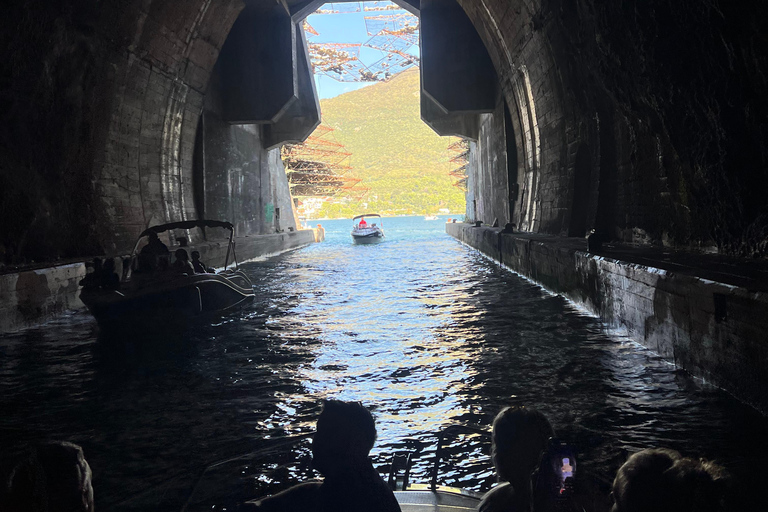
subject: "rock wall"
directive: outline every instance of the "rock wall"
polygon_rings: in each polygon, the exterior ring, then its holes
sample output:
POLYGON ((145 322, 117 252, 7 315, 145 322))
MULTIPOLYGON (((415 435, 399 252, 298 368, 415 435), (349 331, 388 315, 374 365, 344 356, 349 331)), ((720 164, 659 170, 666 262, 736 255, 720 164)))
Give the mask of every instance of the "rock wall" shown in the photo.
MULTIPOLYGON (((208 92, 213 69, 233 25, 246 5, 240 0, 86 0, 54 2, 35 0, 10 5, 2 21, 0 96, 4 105, 0 113, 0 263, 21 264, 103 254, 120 254, 129 251, 138 233, 149 225, 221 214, 237 223, 240 235, 264 233, 295 226, 279 157, 263 149, 261 127, 224 126, 208 92), (200 164, 210 179, 194 174, 195 155, 207 158, 217 151, 219 159, 200 164), (201 118, 209 119, 208 141, 197 128, 201 118), (229 165, 226 186, 218 181, 229 165), (198 146, 206 141, 211 152, 209 156, 198 146)), ((275 5, 271 0, 250 1, 248 6, 275 5)), ((193 241, 203 235, 190 232, 193 241)))
POLYGON ((517 225, 529 231, 567 235, 594 228, 622 241, 643 244, 653 243, 691 249, 716 246, 723 252, 760 257, 768 255, 768 205, 763 192, 768 184, 768 120, 768 61, 765 50, 768 21, 759 2, 668 0, 602 2, 594 0, 458 0, 482 37, 496 69, 510 112, 519 160, 520 211, 517 225))

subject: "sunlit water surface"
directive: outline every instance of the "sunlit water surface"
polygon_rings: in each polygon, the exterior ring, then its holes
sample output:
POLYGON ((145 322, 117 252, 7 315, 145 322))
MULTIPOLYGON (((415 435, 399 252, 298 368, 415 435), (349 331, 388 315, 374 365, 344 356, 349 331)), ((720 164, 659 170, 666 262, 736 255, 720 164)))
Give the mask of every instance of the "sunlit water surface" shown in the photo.
MULTIPOLYGON (((82 445, 93 470, 98 510, 182 510, 224 510, 239 501, 276 491, 311 475, 308 440, 323 399, 357 400, 374 410, 379 438, 372 456, 383 472, 393 452, 410 446, 408 437, 433 444, 435 433, 451 423, 488 425, 502 406, 521 403, 544 411, 559 434, 577 449, 580 471, 589 471, 597 481, 608 482, 628 452, 651 446, 669 446, 687 454, 719 459, 745 480, 760 472, 768 448, 766 419, 722 392, 690 378, 649 351, 628 341, 558 297, 506 270, 445 235, 443 222, 410 217, 384 219, 385 243, 358 247, 350 242, 351 221, 325 221, 326 241, 267 260, 243 265, 258 292, 254 303, 209 325, 195 325, 181 340, 146 340, 132 345, 99 338, 95 322, 83 312, 5 338, 0 343, 0 466, 4 471, 27 445, 41 439, 67 439, 82 445)), ((482 491, 493 482, 486 438, 470 436, 452 442, 454 456, 444 465, 443 482, 482 491)), ((434 445, 425 449, 411 480, 427 481, 434 445)))

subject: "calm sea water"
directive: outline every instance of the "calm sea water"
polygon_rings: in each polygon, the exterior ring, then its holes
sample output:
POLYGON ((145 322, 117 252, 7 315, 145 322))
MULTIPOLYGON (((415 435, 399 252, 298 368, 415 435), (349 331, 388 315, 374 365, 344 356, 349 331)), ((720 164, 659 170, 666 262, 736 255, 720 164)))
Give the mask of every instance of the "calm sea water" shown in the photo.
MULTIPOLYGON (((41 439, 67 439, 82 445, 93 470, 98 510, 182 510, 223 510, 233 503, 276 491, 310 476, 308 438, 324 398, 362 401, 377 417, 378 440, 372 456, 383 471, 393 453, 419 442, 434 443, 435 433, 452 423, 488 425, 501 407, 517 403, 539 408, 551 419, 559 436, 576 448, 580 471, 590 472, 595 481, 608 482, 628 452, 658 445, 721 461, 749 485, 763 481, 768 421, 721 391, 690 378, 649 351, 612 332, 562 299, 502 268, 444 234, 444 216, 436 222, 417 217, 383 219, 387 240, 379 245, 355 246, 349 235, 352 221, 323 221, 327 241, 271 259, 244 265, 258 293, 254 303, 209 325, 196 325, 180 340, 145 340, 139 344, 116 344, 99 336, 94 320, 79 312, 41 327, 5 337, 0 343, 0 467, 6 471, 23 448, 41 439)), ((452 442, 453 457, 443 466, 442 482, 482 491, 493 482, 486 438, 468 435, 452 442)), ((426 481, 434 446, 428 446, 414 470, 411 481, 426 481)))

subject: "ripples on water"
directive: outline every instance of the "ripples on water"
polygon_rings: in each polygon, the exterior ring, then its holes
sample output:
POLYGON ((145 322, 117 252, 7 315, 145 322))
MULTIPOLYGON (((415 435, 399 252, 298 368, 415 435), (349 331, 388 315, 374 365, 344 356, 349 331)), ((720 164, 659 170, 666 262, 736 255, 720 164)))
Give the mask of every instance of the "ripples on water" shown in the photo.
MULTIPOLYGON (((180 509, 187 500, 191 510, 223 510, 228 504, 278 490, 310 476, 308 439, 286 446, 285 439, 310 434, 324 398, 361 401, 375 411, 379 436, 372 456, 383 470, 393 452, 408 446, 407 437, 434 443, 434 434, 452 422, 487 425, 502 406, 518 403, 539 408, 551 419, 559 435, 578 448, 580 469, 608 482, 626 453, 650 446, 670 446, 687 454, 719 459, 745 479, 762 472, 760 462, 768 448, 766 420, 718 390, 700 384, 651 353, 617 335, 610 335, 597 320, 582 314, 563 300, 503 269, 444 234, 442 222, 400 217, 384 220, 387 242, 371 247, 350 244, 350 221, 326 221, 327 241, 262 262, 245 264, 258 292, 256 302, 209 325, 200 325, 170 346, 152 339, 141 345, 116 345, 98 338, 95 323, 83 312, 9 337, 0 342, 0 427, 3 471, 25 445, 43 438, 69 439, 82 445, 93 468, 98 510, 180 509)), ((442 479, 449 484, 485 491, 492 480, 487 441, 477 435, 456 439, 442 479)), ((413 471, 412 481, 426 481, 433 447, 427 450, 413 471)))

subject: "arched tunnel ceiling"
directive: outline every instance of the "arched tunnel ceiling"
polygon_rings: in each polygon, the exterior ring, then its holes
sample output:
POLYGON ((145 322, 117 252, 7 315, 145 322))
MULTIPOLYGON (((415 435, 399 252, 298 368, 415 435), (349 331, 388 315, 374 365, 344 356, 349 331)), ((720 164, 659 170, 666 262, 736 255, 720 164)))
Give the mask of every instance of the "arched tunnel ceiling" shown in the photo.
MULTIPOLYGON (((457 0, 485 46, 498 77, 497 110, 507 104, 519 159, 520 202, 530 214, 530 230, 557 234, 566 231, 573 202, 575 156, 583 145, 591 156, 586 222, 624 240, 653 242, 691 248, 716 245, 724 252, 761 257, 768 255, 768 206, 763 196, 768 182, 766 18, 759 2, 655 0, 626 9, 623 3, 582 0, 457 0)), ((138 0, 91 2, 15 2, 4 19, 3 80, 2 201, 5 216, 1 244, 27 254, 88 255, 124 246, 145 225, 196 214, 191 172, 198 122, 206 104, 215 104, 216 77, 212 74, 225 41, 244 5, 241 0, 138 0)), ((285 0, 283 5, 293 15, 320 3, 285 0)), ((501 171, 488 164, 493 177, 501 171)))

